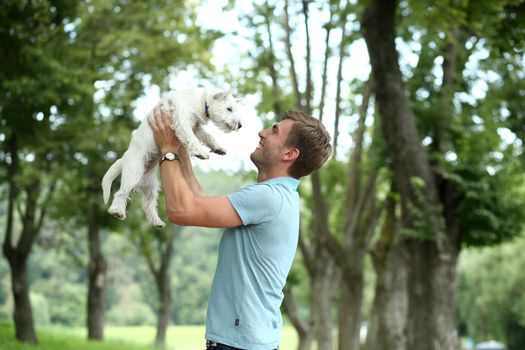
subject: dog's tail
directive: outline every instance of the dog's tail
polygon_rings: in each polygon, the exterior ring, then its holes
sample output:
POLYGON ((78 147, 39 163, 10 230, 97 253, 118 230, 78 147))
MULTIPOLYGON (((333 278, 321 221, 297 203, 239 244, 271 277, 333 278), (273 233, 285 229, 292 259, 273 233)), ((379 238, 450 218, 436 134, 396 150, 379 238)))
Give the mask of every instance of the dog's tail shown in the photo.
POLYGON ((112 164, 105 174, 102 180, 102 185, 104 202, 106 205, 108 201, 110 196, 111 190, 111 185, 114 180, 122 171, 122 159, 120 158, 112 164))

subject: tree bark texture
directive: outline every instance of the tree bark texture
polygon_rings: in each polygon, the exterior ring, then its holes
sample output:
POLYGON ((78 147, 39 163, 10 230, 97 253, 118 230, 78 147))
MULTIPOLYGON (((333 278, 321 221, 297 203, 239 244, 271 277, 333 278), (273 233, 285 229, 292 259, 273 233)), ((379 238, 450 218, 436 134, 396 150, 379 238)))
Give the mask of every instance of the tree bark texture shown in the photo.
POLYGON ((419 237, 408 238, 406 243, 409 255, 408 284, 408 349, 433 350, 448 350, 459 349, 459 345, 456 327, 454 299, 455 276, 454 272, 457 250, 445 231, 439 200, 428 160, 419 136, 406 93, 399 66, 397 52, 395 48, 395 19, 398 2, 394 0, 373 0, 365 12, 363 19, 364 36, 368 48, 374 79, 375 92, 383 133, 392 162, 396 184, 401 196, 402 216, 402 229, 415 231, 419 237), (416 179, 423 185, 416 185, 416 179))
POLYGON ((14 313, 15 333, 16 339, 24 342, 36 344, 38 342, 35 331, 31 305, 29 295, 29 286, 27 278, 27 257, 17 256, 10 259, 8 259, 11 270, 11 274, 12 290, 14 298, 14 313))
POLYGON ((315 172, 310 175, 312 187, 312 191, 314 226, 314 244, 312 253, 305 255, 305 260, 308 259, 307 265, 311 281, 310 313, 313 313, 314 320, 314 331, 318 350, 332 350, 332 304, 335 282, 335 264, 334 259, 328 247, 331 234, 329 230, 328 215, 328 207, 322 194, 319 172, 315 172))
POLYGON ((379 238, 372 252, 372 260, 376 275, 376 284, 373 305, 369 319, 367 337, 365 345, 365 350, 406 350, 407 291, 406 253, 399 236, 399 232, 395 210, 396 206, 394 198, 389 198, 386 210, 386 215, 379 238))
MULTIPOLYGON (((362 310, 363 292, 364 281, 362 272, 363 266, 361 264, 353 267, 351 271, 347 270, 344 271, 341 285, 339 298, 338 319, 339 330, 338 335, 338 349, 341 350, 345 349, 350 350, 359 350, 360 346, 361 311, 362 310)), ((361 259, 356 259, 356 262, 362 262, 362 256, 361 259)))
POLYGON ((327 257, 328 252, 324 249, 324 253, 316 257, 317 263, 316 274, 311 278, 310 289, 310 306, 314 321, 314 332, 317 345, 317 350, 333 350, 333 341, 332 332, 333 328, 332 321, 332 309, 334 290, 334 264, 331 258, 327 257))

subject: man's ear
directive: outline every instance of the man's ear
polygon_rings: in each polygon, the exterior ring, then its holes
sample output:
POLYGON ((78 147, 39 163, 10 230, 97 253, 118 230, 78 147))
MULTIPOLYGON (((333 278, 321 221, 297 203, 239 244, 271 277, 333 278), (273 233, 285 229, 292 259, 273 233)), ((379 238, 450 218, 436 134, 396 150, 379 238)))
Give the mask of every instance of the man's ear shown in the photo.
POLYGON ((283 159, 288 161, 292 161, 298 158, 300 153, 299 149, 295 148, 296 147, 291 147, 286 150, 283 155, 283 159))

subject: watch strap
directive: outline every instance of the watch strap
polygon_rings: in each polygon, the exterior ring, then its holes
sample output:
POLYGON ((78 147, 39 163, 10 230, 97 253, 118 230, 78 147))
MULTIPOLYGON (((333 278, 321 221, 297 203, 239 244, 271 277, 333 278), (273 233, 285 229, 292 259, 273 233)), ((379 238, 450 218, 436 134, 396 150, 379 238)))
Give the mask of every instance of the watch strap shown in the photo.
POLYGON ((179 156, 174 152, 166 152, 163 157, 160 159, 159 166, 165 161, 167 161, 180 160, 179 156), (172 155, 174 156, 173 158, 169 157, 168 156, 168 155, 172 155))

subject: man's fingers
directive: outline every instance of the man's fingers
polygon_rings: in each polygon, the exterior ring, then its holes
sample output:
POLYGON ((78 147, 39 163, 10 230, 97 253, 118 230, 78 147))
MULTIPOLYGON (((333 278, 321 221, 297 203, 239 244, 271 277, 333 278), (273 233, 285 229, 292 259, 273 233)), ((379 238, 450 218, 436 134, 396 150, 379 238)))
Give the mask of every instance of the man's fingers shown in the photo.
POLYGON ((170 118, 161 110, 159 106, 156 106, 153 110, 148 117, 148 125, 149 123, 151 129, 157 131, 171 126, 170 118))
POLYGON ((158 118, 160 118, 162 115, 162 113, 159 107, 157 105, 154 109, 154 114, 153 112, 155 120, 158 121, 157 117, 158 118))
POLYGON ((158 128, 155 118, 155 117, 154 113, 150 113, 150 115, 148 117, 148 123, 151 129, 153 130, 157 130, 158 128))

